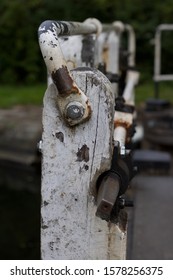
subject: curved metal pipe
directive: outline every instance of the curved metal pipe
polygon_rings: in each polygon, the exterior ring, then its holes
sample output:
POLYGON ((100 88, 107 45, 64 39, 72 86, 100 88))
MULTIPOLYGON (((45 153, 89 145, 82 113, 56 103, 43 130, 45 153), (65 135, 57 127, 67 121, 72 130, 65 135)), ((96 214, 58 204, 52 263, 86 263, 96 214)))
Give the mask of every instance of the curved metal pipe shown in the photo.
POLYGON ((72 126, 82 122, 88 119, 91 113, 91 107, 88 100, 87 96, 80 89, 73 79, 68 68, 59 42, 58 37, 62 36, 79 35, 84 35, 96 33, 100 32, 102 27, 100 22, 95 19, 87 19, 84 23, 74 22, 58 21, 54 21, 48 20, 43 22, 39 27, 38 31, 39 43, 42 54, 49 73, 57 89, 59 94, 57 99, 59 108, 66 121, 72 126))
POLYGON ((96 25, 97 24, 89 23, 68 22, 64 21, 54 21, 48 20, 43 22, 40 26, 38 30, 39 42, 40 47, 45 63, 54 83, 55 83, 60 95, 67 95, 71 93, 80 93, 80 90, 74 82, 70 74, 66 64, 58 39, 59 36, 82 35, 97 33, 98 29, 96 25))

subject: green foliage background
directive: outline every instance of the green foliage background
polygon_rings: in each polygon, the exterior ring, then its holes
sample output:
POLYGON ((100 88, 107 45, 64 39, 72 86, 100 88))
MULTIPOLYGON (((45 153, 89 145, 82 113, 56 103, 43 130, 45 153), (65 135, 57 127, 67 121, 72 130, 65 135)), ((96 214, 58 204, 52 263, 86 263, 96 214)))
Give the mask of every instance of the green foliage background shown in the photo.
MULTIPOLYGON (((0 7, 0 80, 1 84, 31 84, 45 81, 46 77, 46 69, 39 48, 37 36, 37 30, 41 22, 47 19, 67 20, 76 21, 83 21, 89 17, 95 17, 105 23, 110 23, 116 20, 120 20, 124 22, 132 25, 135 30, 137 38, 137 65, 140 71, 147 76, 152 75, 153 63, 153 53, 154 47, 151 43, 154 36, 157 25, 164 23, 172 23, 173 19, 173 1, 171 0, 110 0, 21 0, 0 0, 0 7)), ((163 48, 169 49, 164 58, 163 71, 167 72, 171 71, 172 64, 173 50, 171 43, 173 37, 171 32, 166 38, 163 48)))

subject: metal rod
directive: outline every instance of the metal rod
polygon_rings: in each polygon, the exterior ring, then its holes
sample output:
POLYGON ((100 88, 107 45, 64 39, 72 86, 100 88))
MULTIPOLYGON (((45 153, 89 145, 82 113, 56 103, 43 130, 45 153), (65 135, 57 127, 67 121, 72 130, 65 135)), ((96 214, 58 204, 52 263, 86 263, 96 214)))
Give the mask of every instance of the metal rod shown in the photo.
POLYGON ((155 76, 154 80, 155 82, 164 81, 172 81, 173 79, 173 75, 171 74, 162 74, 164 75, 159 75, 155 76))
POLYGON ((165 30, 172 31, 173 31, 173 24, 160 24, 157 28, 157 30, 164 31, 164 30, 167 31, 165 30))
POLYGON ((128 61, 128 66, 133 67, 135 66, 135 61, 136 45, 136 40, 135 33, 131 25, 126 24, 125 27, 125 29, 128 33, 128 50, 129 54, 128 61))
POLYGON ((173 80, 173 76, 172 74, 164 75, 161 74, 161 32, 164 31, 173 31, 173 24, 162 24, 158 26, 156 30, 154 42, 155 42, 154 59, 154 78, 153 76, 154 82, 165 81, 169 81, 173 80))
POLYGON ((118 141, 120 143, 120 147, 121 147, 125 146, 126 138, 126 136, 127 132, 125 127, 121 126, 117 126, 114 130, 114 141, 118 141))
POLYGON ((155 36, 155 45, 154 60, 154 80, 155 82, 155 78, 161 74, 161 32, 159 28, 157 28, 155 36))
POLYGON ((127 75, 127 79, 126 86, 123 93, 123 98, 124 98, 126 103, 129 104, 134 105, 135 103, 134 89, 137 84, 139 80, 139 72, 135 71, 128 71, 127 75))
POLYGON ((40 24, 39 31, 40 33, 51 32, 49 31, 56 32, 57 37, 58 36, 62 36, 79 35, 84 35, 88 34, 97 33, 98 29, 96 25, 92 23, 88 23, 82 22, 84 23, 76 22, 58 21, 47 20, 40 24))
POLYGON ((75 125, 86 120, 90 117, 91 112, 91 108, 87 97, 84 92, 82 92, 76 83, 73 79, 68 68, 58 39, 60 36, 83 35, 97 33, 101 32, 102 25, 98 20, 94 19, 87 19, 84 23, 74 22, 58 21, 54 21, 48 20, 43 22, 40 26, 38 30, 39 43, 42 54, 49 73, 57 89, 59 94, 57 98, 58 104, 62 114, 70 125, 75 125), (71 97, 70 99, 67 97, 71 97))
POLYGON ((82 35, 88 34, 97 33, 98 29, 96 24, 92 24, 72 22, 60 21, 54 21, 48 20, 43 22, 40 26, 38 30, 39 42, 41 51, 46 64, 48 70, 60 94, 65 95, 72 92, 77 94, 79 91, 78 87, 74 84, 70 74, 67 67, 58 39, 59 36, 75 35, 84 34, 82 35))

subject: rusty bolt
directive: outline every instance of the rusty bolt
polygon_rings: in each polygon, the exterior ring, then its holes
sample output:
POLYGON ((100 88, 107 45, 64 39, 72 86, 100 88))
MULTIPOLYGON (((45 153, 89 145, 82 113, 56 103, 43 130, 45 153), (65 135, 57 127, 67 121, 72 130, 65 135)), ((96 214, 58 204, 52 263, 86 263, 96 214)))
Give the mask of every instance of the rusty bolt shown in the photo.
POLYGON ((67 106, 65 112, 65 114, 66 118, 74 120, 80 119, 84 116, 85 110, 84 106, 79 102, 70 102, 67 106))

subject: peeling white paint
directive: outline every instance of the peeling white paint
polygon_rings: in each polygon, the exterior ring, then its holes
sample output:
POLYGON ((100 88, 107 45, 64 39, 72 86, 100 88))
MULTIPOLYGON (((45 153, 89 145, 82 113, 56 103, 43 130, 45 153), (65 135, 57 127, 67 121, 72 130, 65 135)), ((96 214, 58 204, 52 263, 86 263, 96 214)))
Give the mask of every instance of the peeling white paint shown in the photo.
POLYGON ((72 128, 66 126, 56 105, 56 100, 57 90, 54 84, 50 85, 47 90, 44 99, 43 119, 42 170, 42 206, 41 211, 42 219, 41 242, 41 251, 42 259, 124 259, 126 250, 126 231, 121 230, 118 225, 102 220, 95 215, 96 211, 95 198, 95 184, 98 177, 101 173, 110 168, 113 145, 113 139, 114 95, 109 81, 98 71, 73 71, 72 75, 82 90, 90 100, 93 110, 91 119, 84 123, 72 128))

